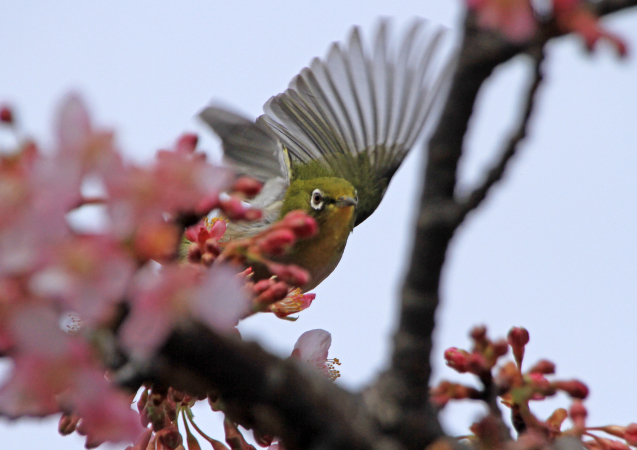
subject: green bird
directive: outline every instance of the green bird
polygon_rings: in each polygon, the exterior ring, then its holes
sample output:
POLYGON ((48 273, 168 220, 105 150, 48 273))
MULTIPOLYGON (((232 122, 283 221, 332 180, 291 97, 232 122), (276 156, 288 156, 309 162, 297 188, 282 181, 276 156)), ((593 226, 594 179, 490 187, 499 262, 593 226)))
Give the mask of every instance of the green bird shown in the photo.
POLYGON ((331 274, 341 259, 349 234, 375 211, 381 201, 391 179, 426 124, 448 78, 450 64, 440 64, 439 56, 442 31, 426 26, 425 21, 415 21, 405 32, 395 48, 391 44, 388 20, 381 20, 370 51, 365 51, 358 26, 352 29, 347 45, 333 43, 325 59, 316 58, 293 79, 286 91, 269 99, 264 106, 265 113, 254 121, 220 107, 210 105, 199 114, 222 140, 225 162, 241 174, 248 175, 264 183, 262 192, 250 202, 264 213, 259 222, 230 226, 227 232, 230 238, 250 236, 263 230, 292 210, 303 210, 317 221, 319 231, 314 237, 297 242, 280 262, 296 264, 309 272, 311 279, 302 290, 311 290, 331 274))

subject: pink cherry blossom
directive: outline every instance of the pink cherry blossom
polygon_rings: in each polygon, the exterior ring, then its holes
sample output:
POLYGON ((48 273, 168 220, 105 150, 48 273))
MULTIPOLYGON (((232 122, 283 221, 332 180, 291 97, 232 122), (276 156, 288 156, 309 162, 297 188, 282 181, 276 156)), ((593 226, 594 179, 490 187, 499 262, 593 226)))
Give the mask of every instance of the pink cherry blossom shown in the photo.
POLYGON ((123 299, 129 281, 135 268, 135 264, 131 257, 120 248, 117 242, 102 236, 84 236, 63 241, 54 247, 54 251, 44 269, 34 275, 31 282, 32 291, 40 295, 55 297, 64 303, 67 308, 77 313, 85 323, 92 324, 102 321, 108 320, 114 306, 123 299))
POLYGON ((187 319, 197 319, 220 333, 230 331, 249 310, 249 300, 241 289, 242 283, 233 270, 225 267, 215 267, 210 270, 194 265, 173 265, 164 267, 159 271, 147 270, 138 277, 135 288, 131 291, 132 301, 132 309, 129 319, 123 324, 122 337, 122 344, 137 357, 145 358, 151 355, 167 338, 174 326, 187 319))
POLYGON ((325 330, 319 329, 315 329, 303 333, 298 339, 294 346, 292 357, 299 359, 308 363, 327 375, 327 370, 326 362, 329 349, 331 345, 331 334, 325 330))
POLYGON ((535 32, 537 28, 536 20, 529 0, 466 0, 468 7, 476 12, 479 26, 500 31, 509 39, 514 42, 521 42, 530 38, 535 32))

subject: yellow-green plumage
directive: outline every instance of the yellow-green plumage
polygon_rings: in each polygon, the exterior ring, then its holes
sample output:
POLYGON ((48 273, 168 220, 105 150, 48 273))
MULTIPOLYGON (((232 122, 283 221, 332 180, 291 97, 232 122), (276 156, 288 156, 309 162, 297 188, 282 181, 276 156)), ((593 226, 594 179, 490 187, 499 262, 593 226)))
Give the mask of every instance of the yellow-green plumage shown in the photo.
POLYGON ((263 230, 292 210, 302 209, 316 219, 319 230, 316 236, 296 243, 282 261, 299 265, 310 272, 312 280, 303 290, 312 289, 332 272, 340 260, 350 232, 372 214, 379 204, 392 177, 423 128, 445 80, 449 67, 438 70, 432 69, 441 32, 430 32, 420 20, 407 29, 396 48, 390 45, 389 21, 381 21, 370 53, 364 51, 359 28, 354 27, 347 45, 333 44, 325 60, 316 59, 293 80, 286 91, 270 99, 264 107, 265 113, 254 122, 225 109, 212 106, 203 110, 200 116, 222 139, 225 161, 240 173, 249 175, 265 183, 262 191, 252 202, 264 211, 261 222, 228 228, 230 236, 246 236, 263 230), (314 196, 319 193, 324 205, 318 209, 314 196))

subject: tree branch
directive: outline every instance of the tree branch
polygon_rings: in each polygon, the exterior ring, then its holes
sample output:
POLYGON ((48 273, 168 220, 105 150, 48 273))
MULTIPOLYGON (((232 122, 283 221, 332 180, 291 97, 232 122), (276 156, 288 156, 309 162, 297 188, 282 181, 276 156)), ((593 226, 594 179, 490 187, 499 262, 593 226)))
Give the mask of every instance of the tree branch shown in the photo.
POLYGON ((534 62, 534 70, 532 83, 529 87, 526 97, 523 113, 518 124, 507 145, 501 154, 497 162, 488 172, 482 184, 473 191, 471 193, 466 200, 460 201, 462 208, 462 215, 463 217, 472 210, 478 207, 486 197, 493 186, 501 180, 509 162, 516 153, 518 145, 526 136, 530 117, 534 107, 535 96, 543 78, 541 70, 541 65, 544 59, 543 49, 540 46, 532 55, 534 62))

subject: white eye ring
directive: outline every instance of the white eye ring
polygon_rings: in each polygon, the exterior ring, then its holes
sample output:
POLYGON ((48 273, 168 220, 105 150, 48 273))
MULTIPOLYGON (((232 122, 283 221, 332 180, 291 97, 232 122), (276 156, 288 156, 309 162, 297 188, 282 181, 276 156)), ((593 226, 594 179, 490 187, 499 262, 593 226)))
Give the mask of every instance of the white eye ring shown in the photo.
POLYGON ((316 189, 312 192, 310 201, 311 207, 315 210, 320 210, 322 209, 324 204, 322 192, 318 189, 316 189))

